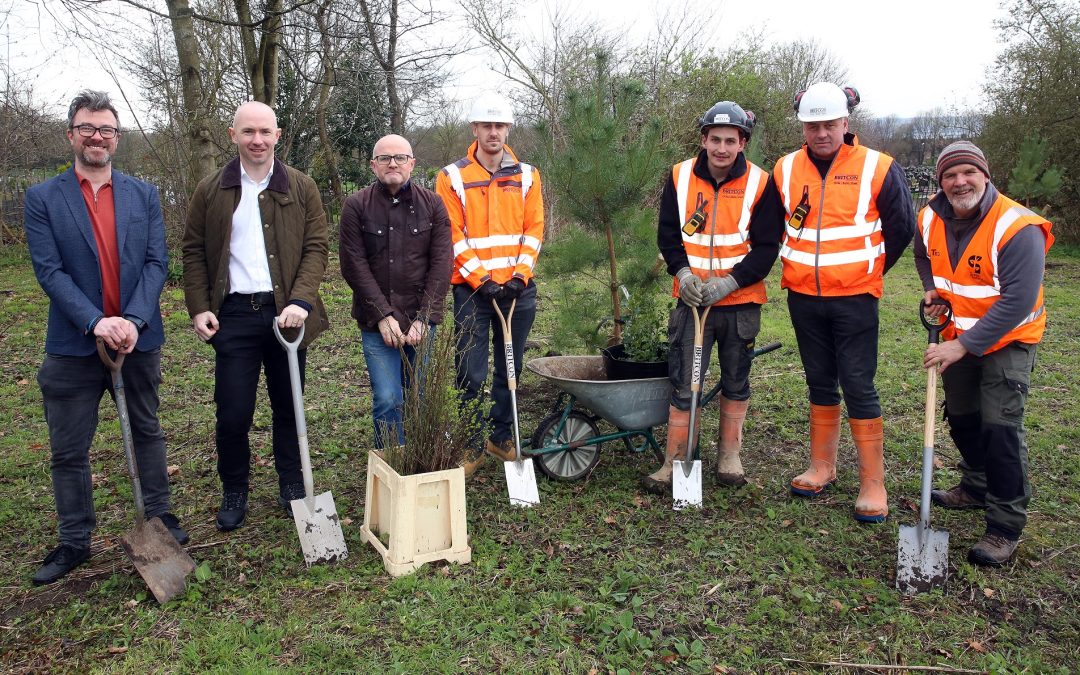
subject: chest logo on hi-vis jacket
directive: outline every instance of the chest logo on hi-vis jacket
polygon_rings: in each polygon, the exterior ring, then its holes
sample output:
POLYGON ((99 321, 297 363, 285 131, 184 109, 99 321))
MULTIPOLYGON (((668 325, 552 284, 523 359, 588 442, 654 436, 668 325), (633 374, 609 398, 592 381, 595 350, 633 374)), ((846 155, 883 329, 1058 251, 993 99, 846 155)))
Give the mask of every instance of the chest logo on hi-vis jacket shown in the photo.
POLYGON ((981 277, 981 264, 982 256, 977 255, 973 255, 968 258, 967 262, 968 266, 971 270, 971 275, 975 277, 981 277))

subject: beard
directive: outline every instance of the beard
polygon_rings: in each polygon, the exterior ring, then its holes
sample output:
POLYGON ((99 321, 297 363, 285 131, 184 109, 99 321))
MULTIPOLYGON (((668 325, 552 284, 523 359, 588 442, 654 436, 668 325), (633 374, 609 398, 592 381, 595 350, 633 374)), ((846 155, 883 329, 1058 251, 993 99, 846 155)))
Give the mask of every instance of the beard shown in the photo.
POLYGON ((86 166, 101 168, 110 165, 112 158, 112 154, 108 152, 105 148, 98 146, 90 146, 84 148, 79 157, 82 163, 86 166), (91 147, 98 149, 103 151, 103 155, 96 158, 89 153, 91 147))
POLYGON ((947 198, 955 211, 969 211, 977 207, 985 193, 986 187, 985 184, 980 187, 973 190, 965 194, 957 196, 947 193, 947 198))

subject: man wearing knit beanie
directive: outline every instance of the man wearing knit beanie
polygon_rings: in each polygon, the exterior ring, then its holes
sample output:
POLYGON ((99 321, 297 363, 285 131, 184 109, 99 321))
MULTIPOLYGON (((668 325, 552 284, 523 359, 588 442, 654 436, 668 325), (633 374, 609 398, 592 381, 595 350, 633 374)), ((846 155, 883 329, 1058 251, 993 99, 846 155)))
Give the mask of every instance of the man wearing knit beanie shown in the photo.
POLYGON ((935 175, 940 186, 943 173, 948 169, 961 164, 969 164, 980 170, 990 180, 990 173, 988 165, 982 150, 969 141, 957 141, 947 146, 941 153, 937 161, 935 175))
POLYGON ((942 333, 943 343, 929 345, 924 356, 924 368, 936 368, 941 373, 951 436, 961 455, 959 484, 947 490, 933 490, 932 502, 948 509, 979 509, 985 511, 985 535, 968 551, 969 562, 997 567, 1011 560, 1027 518, 1026 509, 1031 494, 1023 418, 1037 344, 1042 338, 1046 320, 1042 282, 1046 254, 1054 241, 1050 222, 998 192, 990 181, 989 168, 982 150, 966 140, 945 147, 935 167, 941 190, 918 216, 919 235, 914 242, 915 264, 924 287, 928 316, 944 314, 943 300, 951 306, 952 318, 942 333))

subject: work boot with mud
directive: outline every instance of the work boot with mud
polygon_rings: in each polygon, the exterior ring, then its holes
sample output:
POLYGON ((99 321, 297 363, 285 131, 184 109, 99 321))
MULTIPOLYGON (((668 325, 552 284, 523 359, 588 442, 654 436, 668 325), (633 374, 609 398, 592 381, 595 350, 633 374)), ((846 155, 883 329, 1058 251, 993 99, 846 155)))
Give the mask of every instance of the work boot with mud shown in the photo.
POLYGON ((465 477, 468 478, 472 476, 486 459, 486 455, 484 451, 468 447, 465 451, 459 466, 463 468, 465 477))
POLYGON ((486 452, 491 455, 505 462, 514 461, 517 459, 517 452, 513 439, 507 439, 502 441, 496 442, 489 439, 486 443, 486 452))
POLYGON ((960 510, 965 510, 984 509, 986 505, 984 500, 976 497, 970 493, 959 484, 945 491, 936 489, 931 491, 931 501, 935 504, 947 509, 960 510))
POLYGON ((1018 545, 1018 540, 1009 539, 999 534, 986 533, 968 552, 968 561, 973 564, 983 566, 1000 567, 1009 561, 1015 553, 1018 545))
POLYGON ((689 411, 680 410, 674 406, 669 406, 669 412, 666 450, 664 463, 656 472, 641 479, 643 488, 650 493, 661 495, 670 495, 672 490, 672 480, 673 462, 677 459, 684 459, 689 439, 689 411))
POLYGON ((810 449, 811 461, 809 470, 791 480, 790 490, 793 495, 805 497, 817 496, 836 479, 836 462, 838 449, 840 426, 840 404, 827 406, 810 404, 810 449))
POLYGON ((883 426, 882 417, 871 419, 849 419, 853 440, 857 450, 859 462, 860 491, 855 506, 854 518, 860 522, 875 523, 883 522, 888 514, 887 493, 884 485, 883 426))
POLYGON ((718 453, 715 476, 718 483, 730 487, 737 487, 747 484, 740 457, 742 446, 742 434, 748 406, 748 400, 732 401, 721 395, 719 405, 721 417, 717 443, 718 453))

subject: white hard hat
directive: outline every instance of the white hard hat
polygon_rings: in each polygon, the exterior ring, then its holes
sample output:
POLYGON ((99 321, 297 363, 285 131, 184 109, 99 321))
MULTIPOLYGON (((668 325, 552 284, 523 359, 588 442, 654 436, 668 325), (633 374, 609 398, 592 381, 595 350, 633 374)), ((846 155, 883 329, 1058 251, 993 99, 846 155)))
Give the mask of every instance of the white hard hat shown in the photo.
POLYGON ((513 110, 508 100, 499 94, 492 92, 487 92, 479 96, 474 102, 469 115, 469 122, 489 122, 513 124, 513 110))
POLYGON ((796 95, 794 105, 798 120, 802 122, 812 122, 825 121, 848 117, 851 109, 858 103, 858 94, 852 90, 854 97, 843 89, 835 84, 827 82, 818 82, 796 95))

